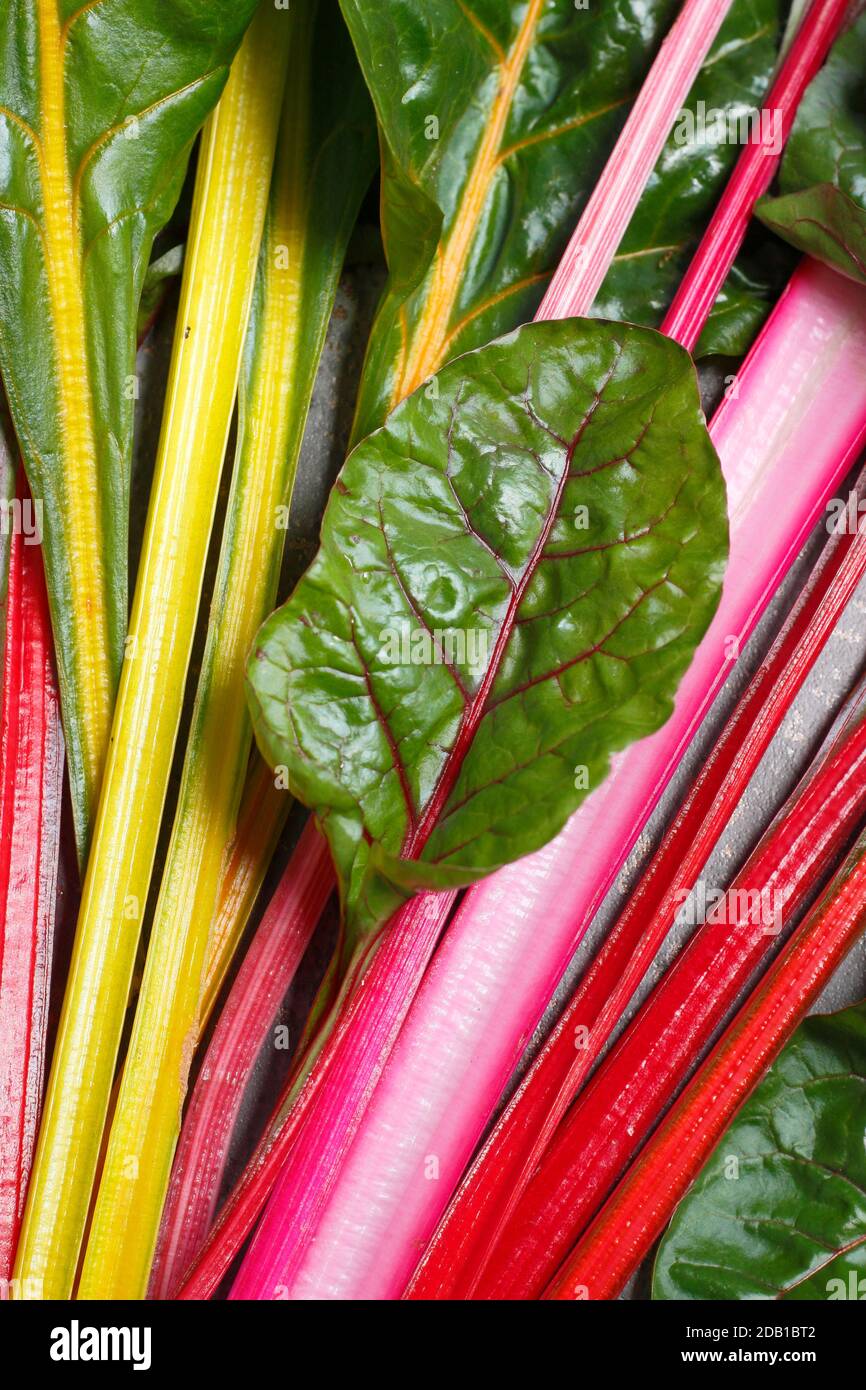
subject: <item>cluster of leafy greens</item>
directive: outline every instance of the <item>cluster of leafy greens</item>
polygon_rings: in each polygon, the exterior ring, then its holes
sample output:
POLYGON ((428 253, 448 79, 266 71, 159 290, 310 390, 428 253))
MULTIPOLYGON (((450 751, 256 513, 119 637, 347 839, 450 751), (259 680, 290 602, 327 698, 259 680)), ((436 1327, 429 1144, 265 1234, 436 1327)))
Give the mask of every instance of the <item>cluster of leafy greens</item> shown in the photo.
POLYGON ((863 1299, 866 1290, 866 1007, 862 1004, 835 1015, 813 1017, 804 1022, 721 1141, 675 1215, 657 1256, 653 1289, 655 1299, 695 1300, 720 1299, 828 1300, 863 1299))

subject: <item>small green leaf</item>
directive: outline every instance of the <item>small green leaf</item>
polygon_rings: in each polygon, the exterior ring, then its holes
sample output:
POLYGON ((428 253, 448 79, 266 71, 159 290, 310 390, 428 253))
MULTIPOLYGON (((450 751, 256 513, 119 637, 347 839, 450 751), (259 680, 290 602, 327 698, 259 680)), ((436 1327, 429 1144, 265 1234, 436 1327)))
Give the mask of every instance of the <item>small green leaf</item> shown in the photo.
POLYGON ((781 167, 778 196, 761 199, 756 213, 767 226, 797 247, 853 279, 866 283, 866 14, 836 42, 826 66, 811 83, 800 106, 781 167))
POLYGON ((866 1300, 866 1004, 833 1015, 812 1017, 803 1023, 724 1136, 674 1217, 656 1257, 653 1298, 684 1300, 866 1300))
MULTIPOLYGON (((743 257, 733 268, 717 297, 711 314, 701 334, 695 353, 696 358, 712 355, 738 357, 744 354, 762 326, 770 305, 780 291, 796 257, 792 254, 786 255, 776 242, 773 247, 775 254, 770 265, 763 264, 771 258, 757 252, 747 259, 743 257)), ((773 239, 765 235, 765 242, 770 243, 773 239)), ((762 245, 760 253, 768 248, 762 245)))
POLYGON ((272 766, 287 766, 292 791, 319 814, 334 851, 350 927, 375 927, 411 890, 467 883, 544 844, 606 774, 611 753, 659 727, 669 715, 674 693, 718 600, 727 536, 723 482, 700 410, 694 368, 686 352, 650 330, 590 320, 535 323, 449 364, 349 456, 330 498, 317 557, 286 605, 263 625, 248 667, 253 717, 259 744, 272 766))

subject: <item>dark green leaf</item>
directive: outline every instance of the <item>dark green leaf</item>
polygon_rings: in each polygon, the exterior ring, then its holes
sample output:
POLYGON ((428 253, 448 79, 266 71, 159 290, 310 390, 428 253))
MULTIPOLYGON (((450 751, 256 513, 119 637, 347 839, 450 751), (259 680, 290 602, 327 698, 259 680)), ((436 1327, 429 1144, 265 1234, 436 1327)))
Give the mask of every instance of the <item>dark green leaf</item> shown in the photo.
MULTIPOLYGON (((713 354, 735 357, 743 355, 760 329, 771 305, 780 292, 796 258, 792 255, 779 254, 780 249, 777 242, 772 249, 776 254, 772 257, 763 254, 767 247, 761 246, 755 254, 740 259, 731 272, 717 298, 711 315, 699 339, 695 355, 699 358, 713 354)), ((765 236, 765 242, 772 242, 772 238, 765 236)))
MULTIPOLYGON (((368 350, 355 427, 355 439, 382 423, 389 409, 451 357, 529 320, 606 160, 660 42, 679 10, 676 0, 610 0, 579 9, 572 0, 533 0, 515 6, 484 0, 343 0, 343 8, 377 109, 383 144, 383 233, 390 277, 368 350)), ((670 140, 598 302, 599 315, 657 325, 738 152, 735 144, 706 142, 697 122, 690 138, 670 140)), ((761 101, 775 63, 781 5, 778 0, 736 0, 689 102, 739 113, 761 101)), ((732 341, 730 320, 724 328, 726 346, 732 341)))
POLYGON ((149 264, 144 280, 137 316, 137 335, 140 340, 146 335, 165 297, 171 281, 179 278, 183 268, 184 246, 178 245, 170 249, 149 264))
POLYGON ((800 106, 781 167, 778 196, 762 199, 756 212, 765 224, 791 243, 853 279, 866 283, 866 16, 862 17, 836 44, 825 67, 812 82, 800 106))
POLYGON ((54 625, 79 852, 84 852, 104 761, 127 621, 127 528, 138 306, 153 237, 172 212, 183 178, 191 142, 224 85, 231 59, 255 6, 255 0, 236 0, 230 5, 192 0, 7 0, 0 11, 0 364, 32 492, 44 505, 45 564, 54 625))
POLYGON ((682 349, 644 328, 577 319, 532 325, 452 362, 349 456, 325 514, 320 552, 288 602, 263 626, 249 668, 254 723, 261 748, 272 766, 286 766, 293 792, 317 811, 332 844, 351 927, 375 926, 412 889, 466 883, 544 844, 606 774, 611 753, 660 726, 669 715, 674 692, 717 603, 726 547, 726 519, 721 473, 700 412, 694 368, 682 349))
POLYGON ((799 1029, 721 1141, 675 1215, 660 1248, 654 1271, 654 1299, 701 1300, 783 1299, 788 1300, 866 1299, 866 1004, 836 1014, 809 1018, 799 1029))
MULTIPOLYGON (((750 113, 763 102, 777 56, 779 5, 735 3, 665 148, 596 301, 593 313, 658 327, 743 146, 750 113), (725 113, 714 123, 713 112, 725 113)), ((721 292, 699 342, 698 354, 741 355, 746 351, 784 283, 787 259, 770 267, 758 247, 741 256, 721 292)))

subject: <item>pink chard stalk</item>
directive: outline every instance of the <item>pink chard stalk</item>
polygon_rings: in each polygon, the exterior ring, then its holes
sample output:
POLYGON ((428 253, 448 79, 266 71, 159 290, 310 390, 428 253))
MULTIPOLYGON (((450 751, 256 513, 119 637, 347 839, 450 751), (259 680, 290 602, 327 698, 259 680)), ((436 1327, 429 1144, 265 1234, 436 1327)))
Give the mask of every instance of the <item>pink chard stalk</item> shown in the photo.
POLYGON ((334 886, 323 839, 310 818, 299 841, 291 873, 285 873, 265 913, 223 1007, 205 1056, 187 1109, 168 1194, 149 1291, 150 1298, 169 1299, 191 1259, 203 1243, 213 1223, 231 1142, 243 1098, 245 1082, 271 1033, 283 1001, 334 886))
POLYGON ((207 1298, 214 1292, 252 1228, 286 1159, 293 1158, 283 1174, 286 1184, 307 1184, 313 1230, 316 1217, 373 1093, 453 907, 454 893, 418 896, 399 911, 360 968, 357 988, 347 989, 345 1001, 328 1029, 314 1066, 298 1089, 292 1085, 272 1122, 176 1295, 185 1301, 207 1298))

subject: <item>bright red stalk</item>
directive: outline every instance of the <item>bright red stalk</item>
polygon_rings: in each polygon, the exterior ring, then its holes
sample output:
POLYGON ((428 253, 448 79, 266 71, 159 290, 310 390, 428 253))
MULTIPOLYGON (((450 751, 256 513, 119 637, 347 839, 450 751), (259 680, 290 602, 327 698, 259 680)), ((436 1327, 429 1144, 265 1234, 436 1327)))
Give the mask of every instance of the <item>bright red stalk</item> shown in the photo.
POLYGON ((292 859, 269 904, 222 1009, 193 1090, 176 1156, 150 1284, 149 1298, 168 1299, 211 1229, 246 1079, 268 1039, 282 1003, 335 884, 328 848, 312 817, 307 822, 292 859))
POLYGON ((738 163, 664 320, 661 331, 688 349, 693 350, 747 231, 755 203, 765 193, 775 173, 805 89, 816 74, 842 28, 851 0, 813 0, 764 103, 763 111, 771 120, 760 122, 738 163))
POLYGON ((572 1107, 476 1285, 478 1298, 538 1298, 573 1243, 657 1121, 757 967, 763 962, 779 929, 781 916, 794 916, 846 844, 866 810, 866 723, 862 698, 829 751, 797 789, 731 887, 720 911, 714 910, 667 973, 572 1107), (770 893, 773 923, 766 921, 770 893))
MULTIPOLYGON (((693 887, 739 800, 866 570, 866 532, 846 530, 832 538, 776 641, 737 705, 629 901, 580 982, 567 1007, 469 1171, 438 1230, 407 1293, 413 1299, 469 1298, 485 1259, 504 1228, 589 1069, 597 1059, 666 936, 683 894, 693 887)), ((855 495, 859 498, 866 487, 865 475, 855 495)))
POLYGON ((606 1300, 615 1299, 665 1227, 678 1203, 732 1120, 866 926, 866 839, 861 838, 819 905, 812 910, 637 1159, 578 1244, 545 1298, 606 1300))
MULTIPOLYGON (((60 842, 64 755, 56 681, 53 668, 50 618, 39 544, 29 543, 16 525, 11 534, 2 693, 2 733, 0 737, 0 1281, 10 1277, 35 1142, 43 1091, 60 842)), ((16 500, 22 507, 30 501, 21 470, 16 500)))

